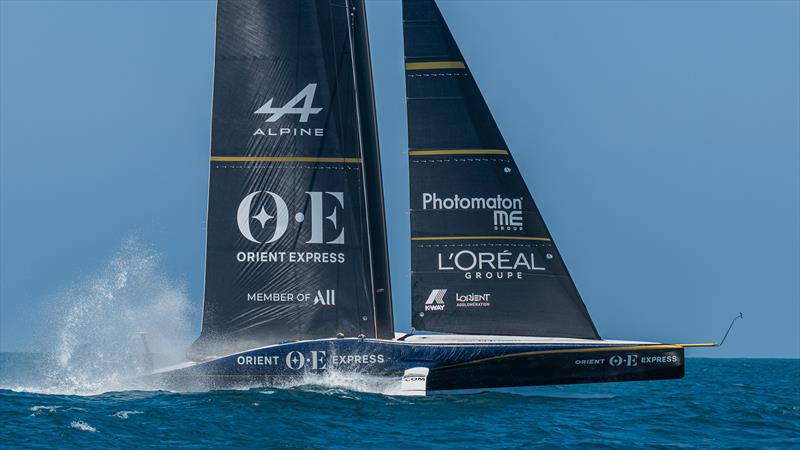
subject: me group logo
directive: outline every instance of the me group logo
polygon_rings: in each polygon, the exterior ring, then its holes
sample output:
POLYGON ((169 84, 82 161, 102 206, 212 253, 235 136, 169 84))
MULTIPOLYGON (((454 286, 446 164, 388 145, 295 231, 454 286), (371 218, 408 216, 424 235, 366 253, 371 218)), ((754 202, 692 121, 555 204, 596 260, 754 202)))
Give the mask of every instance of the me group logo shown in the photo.
MULTIPOLYGON (((285 116, 290 115, 297 115, 299 123, 307 123, 312 115, 319 114, 324 109, 321 107, 313 107, 314 99, 317 87, 317 83, 310 83, 297 94, 280 107, 273 107, 274 97, 270 98, 267 102, 255 111, 254 114, 264 114, 269 116, 264 121, 268 123, 274 123, 285 116)), ((252 135, 269 136, 310 136, 319 137, 324 136, 324 128, 294 127, 280 127, 266 126, 256 130, 252 135)))
POLYGON ((448 197, 440 197, 435 193, 422 193, 423 210, 492 210, 493 227, 494 231, 521 231, 523 227, 523 197, 504 197, 500 195, 492 197, 467 197, 456 194, 448 197))

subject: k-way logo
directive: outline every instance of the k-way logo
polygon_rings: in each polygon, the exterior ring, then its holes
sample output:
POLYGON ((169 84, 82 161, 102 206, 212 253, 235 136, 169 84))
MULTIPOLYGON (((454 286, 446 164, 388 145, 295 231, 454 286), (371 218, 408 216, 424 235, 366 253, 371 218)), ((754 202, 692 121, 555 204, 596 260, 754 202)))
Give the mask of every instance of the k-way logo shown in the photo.
MULTIPOLYGON (((270 191, 256 191, 245 196, 238 206, 237 215, 237 223, 239 231, 248 240, 257 244, 274 242, 280 239, 286 232, 289 227, 289 210, 286 203, 282 197, 270 191), (252 224, 253 219, 260 225, 259 239, 254 236, 252 224), (253 202, 259 196, 264 199, 260 205, 260 209, 254 209, 253 202), (271 229, 271 233, 266 232, 267 227, 271 229)), ((338 219, 338 212, 344 209, 344 199, 343 192, 305 192, 309 199, 311 235, 306 243, 313 244, 344 244, 344 230, 338 219), (326 222, 330 223, 339 234, 332 239, 325 240, 324 231, 326 222), (328 216, 324 215, 325 205, 333 202, 333 210, 328 216)), ((297 212, 294 216, 294 221, 299 224, 304 222, 308 218, 301 212, 297 212)))
POLYGON ((443 299, 448 289, 433 289, 430 294, 425 303, 425 311, 443 311, 445 308, 445 303, 443 299))
POLYGON ((523 227, 522 211, 523 207, 523 197, 509 198, 498 195, 494 197, 463 197, 456 194, 450 197, 441 198, 435 193, 423 193, 423 210, 491 210, 493 215, 493 229, 497 231, 520 231, 523 227))
MULTIPOLYGON (((254 112, 256 114, 266 114, 270 115, 264 121, 268 123, 275 123, 280 119, 287 115, 299 115, 299 123, 307 123, 310 116, 320 113, 323 109, 322 107, 313 107, 317 83, 310 83, 280 108, 273 107, 274 98, 272 98, 254 112)), ((312 136, 319 137, 324 136, 324 128, 290 127, 276 127, 268 126, 256 130, 252 135, 273 136, 312 136)))

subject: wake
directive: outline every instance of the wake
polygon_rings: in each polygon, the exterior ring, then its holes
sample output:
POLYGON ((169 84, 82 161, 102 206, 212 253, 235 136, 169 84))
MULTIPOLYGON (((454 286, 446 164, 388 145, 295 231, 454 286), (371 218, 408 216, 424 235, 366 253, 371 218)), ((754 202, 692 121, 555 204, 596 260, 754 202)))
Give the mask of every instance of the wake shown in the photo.
MULTIPOLYGON (((156 367, 168 366, 186 361, 185 351, 196 335, 189 319, 195 316, 184 283, 169 279, 164 273, 159 252, 131 238, 125 242, 101 270, 61 291, 48 305, 48 335, 45 352, 23 365, 34 367, 11 377, 3 376, 0 389, 38 394, 90 396, 122 391, 155 391, 190 392, 198 389, 171 385, 167 388, 158 381, 141 377, 149 370, 140 333, 144 333, 156 367)), ((309 374, 286 385, 272 387, 286 389, 338 390, 393 395, 399 392, 399 378, 384 378, 349 372, 330 371, 324 374, 309 374)), ((270 387, 261 385, 243 385, 240 389, 270 387)))

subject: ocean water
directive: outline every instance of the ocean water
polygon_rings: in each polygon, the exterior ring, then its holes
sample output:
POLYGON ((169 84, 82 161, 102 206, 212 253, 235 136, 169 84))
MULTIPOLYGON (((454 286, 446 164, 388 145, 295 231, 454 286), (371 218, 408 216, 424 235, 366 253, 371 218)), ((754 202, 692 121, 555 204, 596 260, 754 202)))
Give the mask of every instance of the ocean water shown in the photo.
MULTIPOLYGON (((337 377, 305 380, 305 384, 283 389, 267 388, 207 392, 121 391, 102 392, 103 387, 60 384, 52 378, 52 359, 38 354, 0 353, 0 446, 52 448, 158 447, 327 448, 550 448, 584 446, 592 448, 800 448, 800 360, 732 359, 688 359, 686 379, 681 380, 526 388, 499 392, 441 394, 420 398, 383 395, 380 383, 337 377)), ((397 380, 383 380, 387 388, 397 380)))
POLYGON ((133 239, 126 242, 99 271, 55 293, 42 314, 43 324, 31 324, 31 335, 39 337, 35 345, 48 353, 0 353, 0 448, 197 448, 218 447, 235 448, 556 448, 560 447, 621 448, 697 447, 702 448, 800 448, 800 360, 714 359, 689 359, 686 379, 669 381, 541 387, 465 394, 440 394, 422 398, 396 397, 398 380, 332 375, 306 378, 292 387, 203 392, 163 392, 130 380, 143 370, 141 333, 146 333, 149 349, 157 355, 157 366, 177 362, 197 332, 190 325, 198 319, 183 283, 165 277, 158 251, 133 239))

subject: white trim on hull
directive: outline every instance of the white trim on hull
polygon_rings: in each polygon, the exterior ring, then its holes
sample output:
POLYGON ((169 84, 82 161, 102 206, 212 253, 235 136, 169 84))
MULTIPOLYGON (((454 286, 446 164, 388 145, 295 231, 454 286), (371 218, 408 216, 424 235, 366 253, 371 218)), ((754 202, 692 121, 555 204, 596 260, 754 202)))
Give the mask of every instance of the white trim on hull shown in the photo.
POLYGON ((523 344, 538 344, 549 345, 556 344, 584 344, 607 345, 649 345, 658 344, 657 342, 616 340, 601 340, 555 337, 517 336, 481 335, 438 334, 424 335, 408 335, 401 333, 395 333, 395 341, 405 336, 402 342, 418 344, 510 344, 518 343, 523 344))

